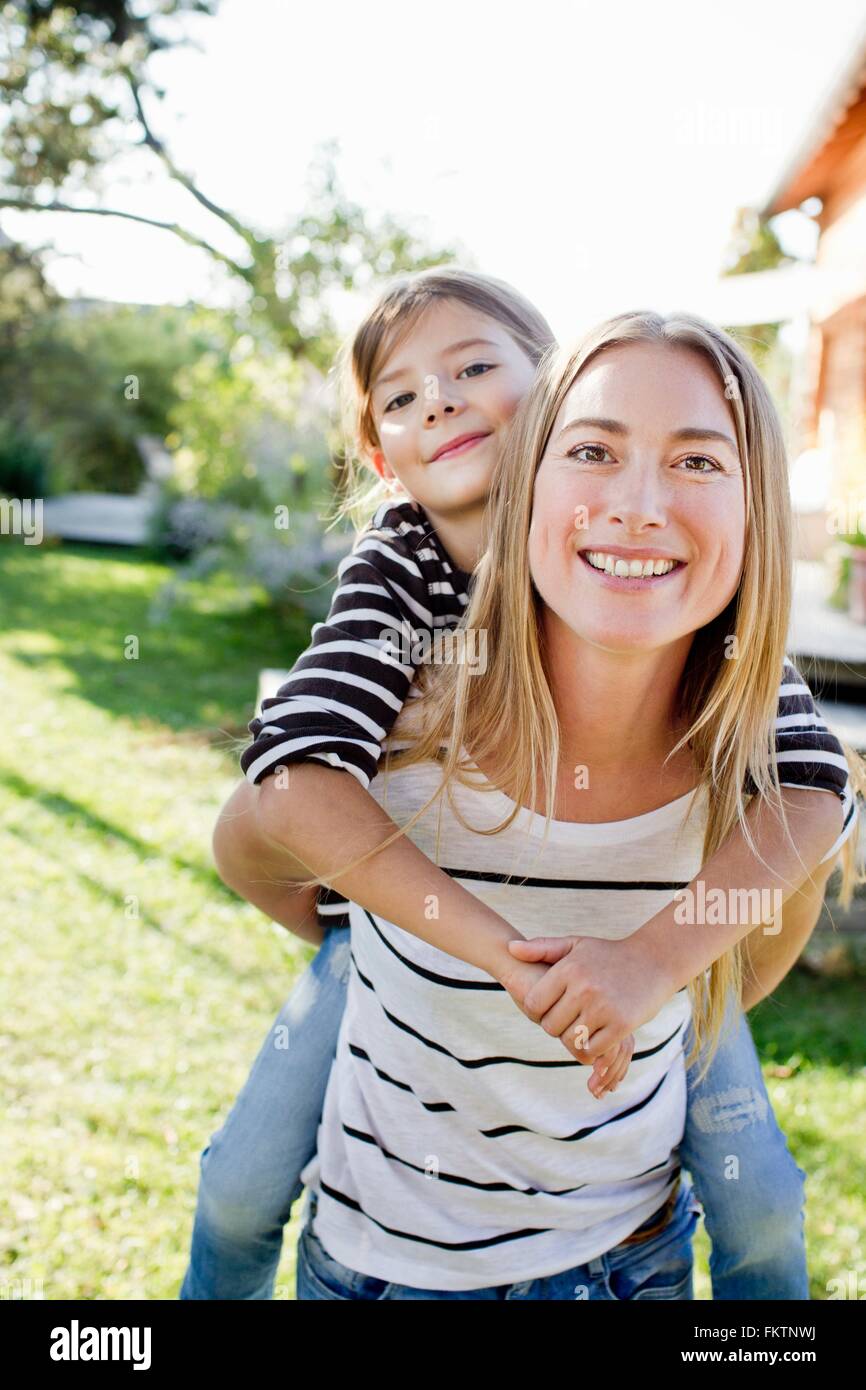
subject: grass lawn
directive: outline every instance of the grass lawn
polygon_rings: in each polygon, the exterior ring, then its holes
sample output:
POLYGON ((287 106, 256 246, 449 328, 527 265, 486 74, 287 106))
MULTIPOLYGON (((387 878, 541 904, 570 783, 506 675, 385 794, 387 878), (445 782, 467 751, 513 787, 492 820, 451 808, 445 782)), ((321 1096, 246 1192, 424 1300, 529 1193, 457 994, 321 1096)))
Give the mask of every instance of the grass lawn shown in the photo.
MULTIPOLYGON (((186 1265, 201 1151, 230 1108, 277 1010, 313 951, 225 890, 211 864, 210 837, 218 809, 240 776, 233 741, 246 736, 259 667, 289 665, 307 638, 307 619, 281 623, 256 597, 211 580, 162 624, 150 621, 151 601, 170 570, 133 552, 83 546, 31 547, 9 540, 0 543, 0 687, 7 730, 0 753, 0 857, 4 866, 3 1097, 0 1289, 7 1297, 41 1288, 45 1299, 175 1299, 186 1265), (138 638, 138 659, 124 658, 131 637, 138 638)), ((809 1172, 808 1234, 814 1298, 827 1298, 827 1281, 853 1270, 864 1280, 863 1221, 866 1202, 862 1125, 866 1099, 862 981, 816 982, 796 973, 751 1017, 775 1107, 798 1162, 809 1172)), ((285 1242, 277 1296, 291 1298, 299 1206, 285 1242)), ((697 1244, 696 1294, 708 1298, 707 1239, 701 1229, 697 1244)))

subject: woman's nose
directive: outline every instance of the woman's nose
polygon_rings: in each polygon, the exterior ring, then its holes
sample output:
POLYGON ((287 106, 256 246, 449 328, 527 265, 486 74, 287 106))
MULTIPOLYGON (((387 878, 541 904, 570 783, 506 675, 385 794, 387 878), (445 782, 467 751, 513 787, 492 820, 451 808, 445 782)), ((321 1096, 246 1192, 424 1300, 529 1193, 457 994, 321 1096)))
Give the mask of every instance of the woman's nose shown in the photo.
POLYGON ((625 471, 617 480, 618 488, 608 499, 609 517, 617 518, 631 531, 649 523, 664 525, 666 520, 664 490, 655 470, 652 466, 625 471))

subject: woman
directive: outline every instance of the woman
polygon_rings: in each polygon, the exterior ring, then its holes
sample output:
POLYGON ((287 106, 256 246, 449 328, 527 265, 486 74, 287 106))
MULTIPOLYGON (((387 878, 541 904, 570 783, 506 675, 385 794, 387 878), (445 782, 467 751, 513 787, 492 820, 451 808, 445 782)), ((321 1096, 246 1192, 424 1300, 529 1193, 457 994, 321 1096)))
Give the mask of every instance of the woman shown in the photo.
MULTIPOLYGON (((464 623, 487 637, 487 671, 442 666, 394 731, 386 776, 374 785, 388 810, 417 844, 527 935, 626 937, 689 881, 745 811, 741 789, 747 782, 779 798, 768 742, 790 606, 790 518, 784 450, 775 412, 756 371, 728 336, 694 318, 623 315, 546 361, 518 416, 494 491, 489 542, 464 623), (656 571, 644 578, 617 576, 614 557, 636 553, 656 571)), ((315 1156, 301 1177, 311 1191, 310 1218, 299 1247, 298 1298, 522 1297, 690 1298, 694 1199, 680 1180, 678 1155, 685 1105, 683 1039, 690 1016, 688 992, 675 993, 637 1033, 631 1068, 601 1105, 587 1093, 586 1073, 526 1018, 491 977, 351 905, 353 972, 315 1156)), ((730 952, 692 986, 694 1050, 717 1039, 727 1003, 740 992, 740 957, 730 952)))

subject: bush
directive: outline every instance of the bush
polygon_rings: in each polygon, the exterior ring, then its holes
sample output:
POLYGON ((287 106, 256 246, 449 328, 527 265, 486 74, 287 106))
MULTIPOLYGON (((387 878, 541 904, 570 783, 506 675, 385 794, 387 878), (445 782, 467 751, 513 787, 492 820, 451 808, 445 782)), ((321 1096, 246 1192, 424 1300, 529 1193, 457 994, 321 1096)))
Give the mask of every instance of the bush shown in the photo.
POLYGON ((38 436, 22 432, 0 420, 0 495, 20 499, 45 497, 48 492, 49 461, 50 457, 48 448, 38 436))
POLYGON ((274 514, 252 511, 227 503, 167 495, 152 516, 150 542, 156 549, 185 561, 156 597, 152 614, 155 620, 163 620, 183 594, 186 585, 219 572, 228 574, 241 585, 261 587, 279 613, 303 611, 311 622, 319 621, 327 614, 338 562, 351 548, 355 532, 324 531, 322 522, 314 512, 291 513, 287 529, 281 529, 274 514))

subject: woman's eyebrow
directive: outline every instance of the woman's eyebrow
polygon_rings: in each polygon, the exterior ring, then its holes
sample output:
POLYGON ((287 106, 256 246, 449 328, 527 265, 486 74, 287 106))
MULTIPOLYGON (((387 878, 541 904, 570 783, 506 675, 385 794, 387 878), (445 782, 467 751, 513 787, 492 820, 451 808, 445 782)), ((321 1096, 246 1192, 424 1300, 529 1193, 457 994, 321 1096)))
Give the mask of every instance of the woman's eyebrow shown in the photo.
MULTIPOLYGON (((496 341, 483 338, 469 338, 455 343, 443 350, 443 355, 448 355, 475 345, 484 345, 496 348, 500 346, 496 341)), ((409 369, 405 367, 400 367, 389 373, 379 377, 374 384, 373 390, 397 378, 409 369)))
MULTIPOLYGON (((609 433, 625 436, 630 433, 629 427, 619 421, 605 417, 585 417, 568 422, 559 433, 558 438, 575 429, 592 428, 599 429, 609 433)), ((687 426, 671 432, 668 438, 679 441, 692 440, 725 442, 737 453, 737 444, 731 436, 724 432, 709 428, 687 426)))
POLYGON ((678 440, 720 441, 729 445, 734 452, 738 452, 738 447, 734 439, 725 432, 707 428, 695 427, 687 427, 671 432, 670 438, 678 440))
POLYGON ((626 425, 613 419, 604 417, 583 417, 569 422, 559 431, 558 438, 575 429, 582 428, 591 428, 600 429, 613 434, 627 435, 630 431, 626 425))

